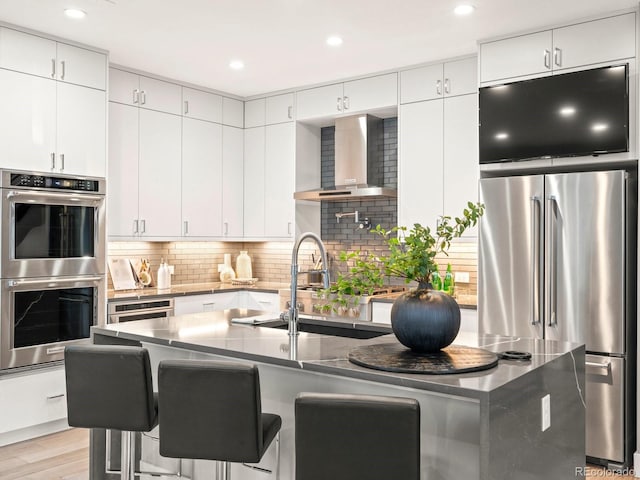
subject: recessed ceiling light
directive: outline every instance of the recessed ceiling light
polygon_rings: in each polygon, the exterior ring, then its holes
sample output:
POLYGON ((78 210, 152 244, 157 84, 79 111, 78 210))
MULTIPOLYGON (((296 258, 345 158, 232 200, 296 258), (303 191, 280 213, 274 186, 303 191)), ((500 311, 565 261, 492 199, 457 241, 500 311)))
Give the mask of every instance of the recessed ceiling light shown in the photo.
POLYGON ((500 132, 494 135, 497 140, 505 140, 509 138, 509 137, 508 133, 504 132, 500 132))
POLYGON ((72 8, 68 8, 64 10, 65 15, 70 18, 77 19, 83 19, 87 15, 85 11, 78 9, 72 8))
POLYGON ((600 123, 595 123, 597 124, 593 124, 591 128, 593 132, 599 132, 604 131, 608 129, 608 124, 600 123))
POLYGON ((326 43, 330 46, 340 46, 343 42, 343 40, 340 36, 334 35, 327 37, 326 43))
POLYGON ((240 60, 233 60, 229 63, 229 67, 232 69, 236 70, 240 70, 244 68, 244 63, 240 60))
POLYGON ((467 15, 473 12, 475 8, 473 5, 466 4, 462 4, 455 7, 454 12, 457 15, 467 15))

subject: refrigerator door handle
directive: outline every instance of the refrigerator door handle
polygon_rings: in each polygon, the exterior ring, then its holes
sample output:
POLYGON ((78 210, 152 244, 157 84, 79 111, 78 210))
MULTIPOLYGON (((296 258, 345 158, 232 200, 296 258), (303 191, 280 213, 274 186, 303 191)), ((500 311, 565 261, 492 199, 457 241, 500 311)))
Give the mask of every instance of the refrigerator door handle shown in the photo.
POLYGON ((540 323, 540 236, 540 227, 541 211, 540 198, 537 196, 531 196, 531 203, 531 271, 533 272, 532 287, 531 318, 531 324, 536 325, 540 323))
POLYGON ((549 309, 548 320, 548 326, 551 327, 558 324, 557 319, 557 253, 556 249, 557 245, 557 232, 556 217, 558 209, 557 199, 553 194, 548 197, 549 203, 548 213, 549 217, 549 271, 549 300, 548 305, 549 309))

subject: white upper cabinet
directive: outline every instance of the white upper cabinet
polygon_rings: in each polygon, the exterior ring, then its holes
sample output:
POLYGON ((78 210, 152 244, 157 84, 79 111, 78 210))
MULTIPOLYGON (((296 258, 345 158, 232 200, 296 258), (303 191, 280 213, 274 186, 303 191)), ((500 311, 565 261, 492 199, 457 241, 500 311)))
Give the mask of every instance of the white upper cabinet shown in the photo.
POLYGON ((397 80, 397 73, 391 73, 348 82, 344 82, 344 92, 342 106, 342 113, 356 113, 386 107, 397 105, 397 93, 398 89, 397 80))
POLYGON ((0 27, 0 67, 39 76, 102 90, 106 90, 106 72, 107 58, 105 54, 87 49, 59 42, 35 35, 22 32, 4 27, 0 27))
POLYGON ((293 121, 294 115, 294 96, 292 92, 288 94, 285 94, 268 97, 266 98, 265 113, 265 124, 270 125, 280 123, 290 122, 293 121))
POLYGON ((178 115, 182 115, 182 87, 176 84, 151 78, 118 69, 112 67, 109 69, 110 75, 110 87, 109 100, 120 103, 137 106, 144 108, 178 115))
POLYGON ((264 205, 265 236, 269 238, 291 238, 294 234, 295 204, 293 197, 295 186, 295 130, 293 122, 266 126, 265 148, 264 205))
POLYGON ((238 238, 242 237, 244 233, 243 201, 244 195, 244 129, 224 125, 222 129, 222 163, 222 200, 223 236, 227 238, 233 237, 238 238))
POLYGON ((244 103, 244 124, 245 128, 250 128, 265 125, 266 111, 265 112, 266 102, 265 98, 249 100, 244 103))
POLYGON ((182 118, 182 209, 183 235, 189 237, 207 237, 220 236, 222 231, 222 125, 195 119, 182 118))
POLYGON ((303 90, 296 93, 297 120, 327 117, 334 117, 339 115, 364 112, 397 105, 397 73, 392 73, 352 81, 303 90))
POLYGON ((222 122, 224 125, 235 126, 233 127, 243 128, 244 124, 244 102, 226 97, 223 97, 223 118, 222 122))
POLYGON ((538 75, 566 69, 611 62, 634 57, 636 53, 635 24, 635 12, 624 14, 515 37, 480 44, 480 82, 484 83, 532 75, 538 75))
POLYGON ((265 190, 265 127, 255 127, 244 130, 244 202, 244 237, 263 237, 265 230, 265 203, 266 199, 265 190))
POLYGON ((400 72, 400 104, 473 93, 477 90, 477 57, 470 58, 416 68, 400 72))
POLYGON ((186 87, 182 87, 183 115, 186 117, 218 123, 222 123, 222 96, 215 94, 199 90, 186 87))

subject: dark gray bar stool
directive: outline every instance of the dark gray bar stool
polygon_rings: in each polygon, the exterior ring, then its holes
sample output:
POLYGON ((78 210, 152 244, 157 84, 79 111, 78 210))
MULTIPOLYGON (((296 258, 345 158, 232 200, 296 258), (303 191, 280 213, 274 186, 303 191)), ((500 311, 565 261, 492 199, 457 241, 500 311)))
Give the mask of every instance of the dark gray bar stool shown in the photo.
POLYGON ((152 378, 148 351, 142 347, 107 345, 74 345, 65 347, 65 364, 68 418, 69 425, 75 427, 113 429, 122 431, 121 469, 120 478, 124 480, 133 480, 135 475, 134 469, 135 459, 135 432, 149 432, 158 424, 157 401, 153 394, 152 378))
POLYGON ((420 405, 415 399, 380 396, 302 393, 295 399, 295 424, 296 480, 420 480, 420 405))
POLYGON ((281 425, 281 416, 262 412, 259 376, 257 366, 204 360, 168 360, 160 362, 158 380, 160 431, 160 454, 165 457, 218 460, 217 478, 230 479, 230 462, 255 463, 259 462, 272 441, 276 438, 277 460, 275 479, 279 478, 279 435, 281 425))

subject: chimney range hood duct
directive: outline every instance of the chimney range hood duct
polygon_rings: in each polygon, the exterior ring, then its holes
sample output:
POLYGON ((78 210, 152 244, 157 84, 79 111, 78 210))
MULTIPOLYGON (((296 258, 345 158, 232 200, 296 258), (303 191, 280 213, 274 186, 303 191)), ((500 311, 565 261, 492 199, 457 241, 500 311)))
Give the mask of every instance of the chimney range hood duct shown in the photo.
POLYGON ((337 118, 335 122, 335 186, 293 193, 296 200, 326 201, 363 200, 369 199, 397 197, 397 189, 383 187, 384 170, 383 165, 383 120, 368 114, 337 118))

